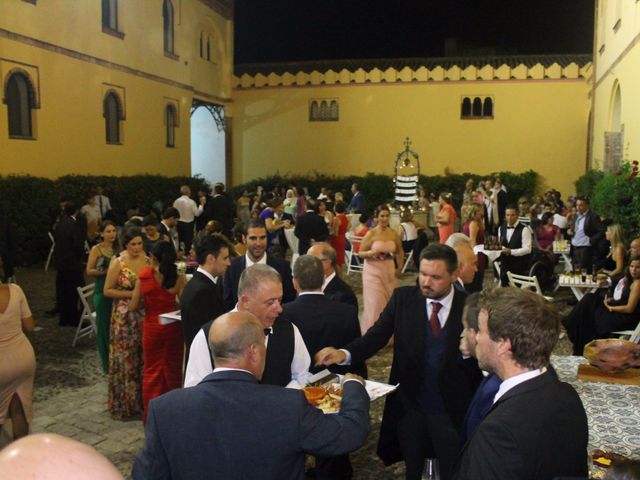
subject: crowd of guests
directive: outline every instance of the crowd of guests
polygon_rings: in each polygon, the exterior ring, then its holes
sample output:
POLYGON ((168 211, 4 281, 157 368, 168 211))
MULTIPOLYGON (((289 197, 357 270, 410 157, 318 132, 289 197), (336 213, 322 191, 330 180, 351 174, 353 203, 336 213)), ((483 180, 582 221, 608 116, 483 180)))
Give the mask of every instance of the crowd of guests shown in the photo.
MULTIPOLYGON (((404 460, 408 479, 421 479, 426 458, 438 458, 442 480, 586 477, 587 421, 582 403, 573 388, 558 379, 549 360, 563 324, 578 355, 589 340, 636 324, 640 288, 640 239, 634 240, 629 256, 623 230, 591 212, 585 198, 563 204, 557 192, 548 192, 544 199, 519 199, 517 207, 509 204, 506 186, 496 179, 464 186, 462 209, 456 211, 451 194, 429 195, 421 190, 418 207, 428 212, 426 225, 417 224, 408 208, 396 229, 390 226, 390 207, 382 205, 368 218, 363 193, 354 183, 350 203, 323 188, 315 198, 294 187, 243 195, 234 203, 220 184, 192 200, 190 188, 183 186, 175 203, 160 214, 133 210, 122 227, 107 219, 109 202, 103 191, 89 198, 82 214, 71 201, 65 201, 53 231, 56 242, 56 308, 62 325, 78 325, 76 287, 84 283, 83 273, 94 281, 98 352, 108 381, 108 409, 116 419, 141 415, 146 426, 145 446, 134 464, 133 478, 202 478, 215 471, 225 478, 303 478, 305 453, 315 456, 315 478, 338 479, 353 476, 348 453, 363 445, 369 429, 369 400, 363 387, 367 360, 392 341, 393 355, 389 382, 400 387, 387 397, 377 452, 387 465, 404 460), (513 288, 485 289, 482 280, 487 258, 473 251, 491 235, 500 237, 502 271, 523 271, 534 248, 553 254, 553 240, 570 238, 574 261, 585 268, 605 268, 611 276, 611 291, 603 296, 587 295, 564 320, 541 296, 513 288), (301 393, 280 387, 303 387, 313 373, 325 368, 347 375, 339 413, 327 416, 309 405, 301 393), (363 314, 359 315, 356 294, 342 278, 351 223, 346 212, 360 214, 353 249, 363 264, 363 314), (407 251, 414 255, 418 273, 415 285, 396 289, 407 251), (291 264, 286 230, 297 236, 299 257, 291 264), (177 267, 180 261, 192 264, 191 280, 177 267), (179 309, 179 322, 162 316, 179 309), (86 244, 91 246, 84 266, 86 244)), ((8 415, 18 426, 17 437, 28 432, 35 357, 22 331, 33 327, 30 311, 18 287, 0 285, 0 356, 21 354, 25 364, 8 375, 0 362, 0 422, 8 415), (17 340, 5 350, 5 335, 17 340)))

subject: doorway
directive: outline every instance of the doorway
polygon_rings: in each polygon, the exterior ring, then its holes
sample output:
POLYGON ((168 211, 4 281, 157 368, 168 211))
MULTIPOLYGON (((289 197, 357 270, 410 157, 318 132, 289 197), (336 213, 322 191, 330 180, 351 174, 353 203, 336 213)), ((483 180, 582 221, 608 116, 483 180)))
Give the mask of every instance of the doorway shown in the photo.
POLYGON ((191 176, 199 175, 212 185, 218 182, 226 183, 226 143, 224 107, 199 100, 194 99, 192 104, 190 125, 191 137, 191 176))

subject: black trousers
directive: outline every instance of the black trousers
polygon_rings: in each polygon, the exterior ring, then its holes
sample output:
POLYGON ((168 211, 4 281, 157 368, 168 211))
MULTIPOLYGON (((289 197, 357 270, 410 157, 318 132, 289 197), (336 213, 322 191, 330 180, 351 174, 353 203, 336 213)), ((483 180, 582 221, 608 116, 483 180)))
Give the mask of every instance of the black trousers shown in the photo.
POLYGON ((59 313, 59 325, 63 326, 68 325, 77 326, 81 313, 79 306, 79 297, 76 288, 84 286, 84 279, 82 270, 58 270, 56 274, 56 302, 59 313))
POLYGON ((591 273, 593 262, 593 251, 590 246, 576 247, 572 247, 572 260, 574 268, 578 267, 582 269, 587 269, 588 272, 591 273))
POLYGON ((407 480, 421 480, 426 458, 437 458, 440 466, 441 480, 450 480, 456 458, 460 448, 460 435, 447 414, 428 415, 416 410, 408 410, 398 424, 398 437, 401 451, 405 460, 407 480))
POLYGON ((179 242, 184 243, 185 251, 184 250, 185 255, 188 255, 190 251, 194 236, 194 222, 187 222, 177 221, 177 227, 179 242))
POLYGON ((500 258, 501 286, 505 287, 509 286, 509 282, 507 272, 510 272, 514 274, 528 275, 531 267, 531 255, 526 255, 518 257, 510 255, 502 255, 500 258))

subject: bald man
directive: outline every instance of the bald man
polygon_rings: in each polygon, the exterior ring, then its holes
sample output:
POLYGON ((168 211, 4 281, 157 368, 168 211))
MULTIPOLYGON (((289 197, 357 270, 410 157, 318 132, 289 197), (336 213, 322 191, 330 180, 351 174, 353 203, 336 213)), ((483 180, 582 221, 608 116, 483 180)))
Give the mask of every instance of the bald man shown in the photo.
POLYGON ((10 444, 0 452, 0 478, 5 479, 67 480, 83 480, 87 478, 94 480, 123 480, 122 474, 103 456, 91 447, 75 440, 51 433, 43 433, 26 436, 10 444))
POLYGON ((349 375, 343 386, 343 396, 339 414, 325 415, 318 409, 308 404, 302 391, 258 384, 265 367, 264 327, 254 315, 248 312, 229 312, 216 319, 210 330, 210 344, 216 367, 200 384, 191 388, 174 390, 150 402, 145 434, 145 446, 133 465, 133 479, 200 479, 214 476, 228 480, 254 478, 275 479, 304 478, 304 453, 327 456, 341 455, 359 448, 364 442, 369 429, 369 399, 360 377, 349 375))
POLYGON ((458 261, 458 267, 457 271, 458 281, 453 285, 458 289, 464 292, 470 287, 474 280, 475 275, 478 270, 478 263, 477 258, 473 250, 469 237, 461 233, 454 233, 447 239, 446 244, 455 250, 458 261))

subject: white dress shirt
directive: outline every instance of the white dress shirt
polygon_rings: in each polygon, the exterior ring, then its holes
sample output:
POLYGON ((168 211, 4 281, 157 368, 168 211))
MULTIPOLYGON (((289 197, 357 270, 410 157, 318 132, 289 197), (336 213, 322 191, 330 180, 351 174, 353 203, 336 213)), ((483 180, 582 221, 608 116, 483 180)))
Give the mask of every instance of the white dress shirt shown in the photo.
POLYGON ((204 275, 215 284, 217 284, 218 277, 215 277, 208 272, 204 269, 202 267, 198 267, 196 271, 201 273, 204 275))
POLYGON ((325 278, 322 287, 322 291, 323 293, 329 283, 334 279, 336 275, 335 271, 325 278))
POLYGON ((179 221, 187 223, 193 222, 196 217, 200 216, 203 210, 203 205, 196 205, 195 201, 186 195, 182 195, 182 196, 175 200, 172 206, 179 211, 180 215, 179 221))
POLYGON ((112 209, 110 202, 109 197, 108 197, 104 195, 97 195, 93 198, 95 198, 96 204, 100 210, 101 219, 102 218, 103 218, 108 211, 112 209))
POLYGON ((256 262, 252 261, 249 256, 247 252, 247 254, 245 254, 246 269, 254 265, 255 264, 267 265, 267 255, 265 251, 265 254, 263 254, 262 258, 256 262))
MULTIPOLYGON (((209 374, 213 372, 213 368, 208 346, 208 342, 203 329, 200 329, 196 335, 191 345, 185 376, 184 387, 190 387, 198 384, 209 374)), ((294 332, 294 353, 291 365, 291 381, 286 387, 298 388, 305 385, 310 375, 309 370, 311 360, 307 348, 297 327, 292 324, 294 332)), ((268 347, 269 335, 265 335, 265 347, 268 347)), ((238 311, 237 306, 231 312, 238 311)))
MULTIPOLYGON (((532 250, 532 236, 531 229, 527 226, 523 224, 522 237, 522 244, 521 248, 515 248, 511 249, 510 255, 515 256, 522 256, 530 254, 532 250)), ((506 235, 507 241, 510 241, 515 229, 519 224, 517 220, 513 227, 514 228, 507 228, 506 235)), ((502 229, 507 227, 501 225, 499 234, 501 238, 502 235, 502 229)))
POLYGON ((493 403, 497 402, 502 396, 510 390, 518 385, 545 373, 547 370, 545 366, 541 369, 537 369, 529 371, 522 373, 510 378, 503 381, 500 386, 494 397, 493 403))

